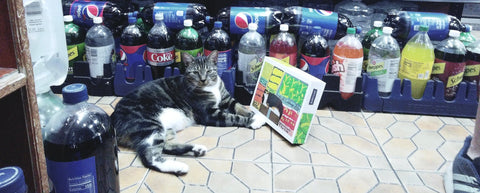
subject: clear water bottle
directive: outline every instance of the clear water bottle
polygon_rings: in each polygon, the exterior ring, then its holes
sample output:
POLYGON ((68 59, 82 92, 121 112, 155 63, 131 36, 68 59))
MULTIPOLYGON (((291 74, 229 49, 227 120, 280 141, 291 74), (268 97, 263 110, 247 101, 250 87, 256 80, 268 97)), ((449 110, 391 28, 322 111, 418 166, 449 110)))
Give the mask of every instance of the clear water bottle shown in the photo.
POLYGON ((51 192, 60 192, 64 193, 73 192, 96 192, 101 193, 120 192, 119 187, 118 150, 114 129, 111 124, 109 115, 99 107, 87 102, 88 98, 86 85, 77 83, 65 86, 62 90, 63 100, 65 106, 62 110, 55 114, 42 131, 48 176, 51 181, 51 192))
POLYGON ((48 88, 47 89, 43 91, 38 91, 37 89, 37 103, 39 111, 40 122, 42 130, 46 125, 52 116, 63 108, 64 106, 61 99, 56 95, 48 88))
POLYGON ((399 65, 401 56, 400 48, 398 43, 391 35, 393 29, 389 27, 382 27, 383 35, 375 39, 371 45, 367 64, 366 71, 368 75, 378 80, 378 90, 380 96, 387 96, 391 93, 394 81, 398 76, 399 65))
POLYGON ((242 36, 239 43, 238 54, 238 60, 237 64, 238 66, 238 70, 242 71, 243 75, 242 79, 245 86, 250 87, 255 87, 257 82, 266 52, 266 47, 265 40, 261 34, 256 31, 258 27, 256 23, 250 23, 248 26, 249 31, 242 36))
POLYGON ((361 41, 363 47, 364 55, 363 70, 365 70, 368 63, 368 57, 370 48, 373 41, 379 37, 383 34, 382 29, 382 25, 384 24, 380 21, 375 21, 371 30, 367 32, 361 41))
POLYGON ((373 10, 370 8, 360 0, 344 0, 336 5, 334 11, 343 14, 349 18, 353 24, 353 26, 358 26, 362 27, 362 34, 360 34, 360 38, 364 36, 366 32, 370 31, 371 27, 371 19, 373 14, 373 10))
POLYGON ((28 193, 28 187, 25 182, 25 177, 23 171, 20 167, 14 166, 10 166, 8 167, 0 168, 0 192, 5 193, 28 193))
POLYGON ((90 76, 94 78, 100 77, 104 76, 104 64, 112 64, 112 72, 114 65, 113 65, 115 53, 115 44, 113 36, 111 32, 107 27, 103 25, 103 21, 102 17, 94 17, 94 25, 87 32, 85 41, 86 53, 87 60, 89 64, 90 76))

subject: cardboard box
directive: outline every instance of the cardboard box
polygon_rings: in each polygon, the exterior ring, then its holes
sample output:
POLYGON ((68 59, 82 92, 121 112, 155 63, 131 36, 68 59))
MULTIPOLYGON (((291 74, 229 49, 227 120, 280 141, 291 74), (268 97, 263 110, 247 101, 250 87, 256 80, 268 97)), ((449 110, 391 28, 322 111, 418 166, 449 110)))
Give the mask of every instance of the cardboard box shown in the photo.
POLYGON ((301 144, 305 143, 312 122, 315 117, 317 109, 325 87, 325 82, 301 70, 275 58, 269 57, 265 57, 263 65, 250 106, 252 110, 265 116, 269 125, 292 144, 301 144))

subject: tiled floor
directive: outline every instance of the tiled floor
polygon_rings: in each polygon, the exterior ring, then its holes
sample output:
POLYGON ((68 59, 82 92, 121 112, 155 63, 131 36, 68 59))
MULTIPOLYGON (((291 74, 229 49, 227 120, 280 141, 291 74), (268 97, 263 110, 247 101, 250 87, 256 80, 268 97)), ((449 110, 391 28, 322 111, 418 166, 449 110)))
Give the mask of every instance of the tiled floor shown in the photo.
MULTIPOLYGON (((133 151, 121 148, 120 156, 120 186, 122 193, 201 193, 205 192, 226 193, 241 193, 296 192, 315 193, 320 192, 333 193, 337 192, 346 193, 399 193, 403 192, 416 193, 445 192, 443 186, 443 175, 457 152, 461 147, 466 136, 472 134, 474 126, 475 119, 383 113, 359 112, 343 112, 326 109, 318 111, 306 143, 302 145, 291 145, 269 127, 265 126, 258 130, 231 127, 225 128, 199 126, 187 128, 177 134, 177 141, 201 144, 209 148, 205 157, 168 157, 187 163, 190 167, 189 174, 181 176, 161 173, 144 168, 133 151)), ((95 103, 110 113, 120 97, 91 97, 90 102, 95 103)))

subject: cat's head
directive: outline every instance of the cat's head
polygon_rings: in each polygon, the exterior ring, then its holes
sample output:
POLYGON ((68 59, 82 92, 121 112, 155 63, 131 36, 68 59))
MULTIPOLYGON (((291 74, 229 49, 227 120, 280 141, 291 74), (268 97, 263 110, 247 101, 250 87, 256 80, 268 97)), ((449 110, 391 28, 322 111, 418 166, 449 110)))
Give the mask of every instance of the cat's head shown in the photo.
POLYGON ((218 51, 214 50, 208 56, 204 56, 194 57, 189 54, 185 52, 182 52, 182 60, 185 66, 185 77, 188 82, 197 86, 198 87, 202 87, 215 85, 217 80, 218 80, 217 67, 218 51))

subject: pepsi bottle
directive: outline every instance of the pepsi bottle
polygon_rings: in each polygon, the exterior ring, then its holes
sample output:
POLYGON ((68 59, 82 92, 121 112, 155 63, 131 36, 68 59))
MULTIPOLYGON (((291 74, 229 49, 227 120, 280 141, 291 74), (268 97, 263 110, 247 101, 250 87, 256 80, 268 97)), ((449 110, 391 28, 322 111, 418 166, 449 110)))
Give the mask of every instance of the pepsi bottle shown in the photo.
POLYGON ((122 29, 127 25, 128 17, 125 11, 120 8, 117 4, 107 1, 97 1, 75 0, 63 0, 63 15, 73 15, 73 22, 83 28, 87 31, 90 27, 94 25, 93 18, 98 17, 104 17, 103 21, 104 25, 108 27, 112 31, 113 35, 118 37, 122 33, 122 29))
POLYGON ((330 53, 330 48, 329 50, 328 44, 325 38, 321 35, 322 31, 320 27, 315 27, 312 29, 312 33, 300 47, 300 61, 298 67, 299 68, 320 79, 322 79, 323 75, 327 73, 329 69, 330 53))
POLYGON ((314 26, 320 26, 322 30, 322 35, 325 39, 329 40, 333 39, 337 40, 345 36, 347 32, 347 28, 353 27, 352 23, 349 18, 342 14, 334 12, 317 9, 308 8, 297 6, 292 6, 283 9, 284 16, 283 23, 288 23, 290 27, 290 32, 297 34, 301 37, 305 37, 311 34, 312 30, 314 26))
POLYGON ((440 41, 448 38, 449 30, 465 31, 465 26, 456 17, 442 13, 419 12, 407 11, 391 11, 387 16, 384 21, 384 26, 392 27, 393 31, 392 36, 397 39, 398 42, 403 44, 411 38, 416 34, 420 25, 427 25, 429 28, 428 35, 432 41, 440 41))
POLYGON ((128 81, 133 81, 135 78, 135 74, 137 67, 145 65, 144 54, 146 50, 146 46, 147 40, 146 36, 136 25, 137 18, 130 14, 128 22, 130 23, 123 31, 120 38, 120 62, 124 65, 125 69, 125 76, 128 81))
POLYGON ((147 61, 151 68, 152 72, 152 78, 157 79, 164 76, 165 68, 172 65, 175 60, 175 51, 174 40, 168 31, 168 29, 165 24, 164 21, 163 13, 159 13, 155 15, 155 24, 149 32, 147 39, 147 61))
POLYGON ((270 7, 228 7, 220 9, 218 13, 216 19, 222 22, 222 28, 230 34, 237 34, 242 35, 249 31, 248 27, 249 23, 257 23, 257 32, 261 34, 275 34, 279 32, 279 27, 282 21, 283 15, 282 11, 276 8, 270 7))
POLYGON ((204 42, 204 55, 207 56, 214 50, 218 50, 217 70, 220 77, 224 71, 229 70, 232 66, 232 52, 229 35, 222 29, 222 22, 217 21, 214 23, 214 27, 212 31, 209 35, 204 42))

